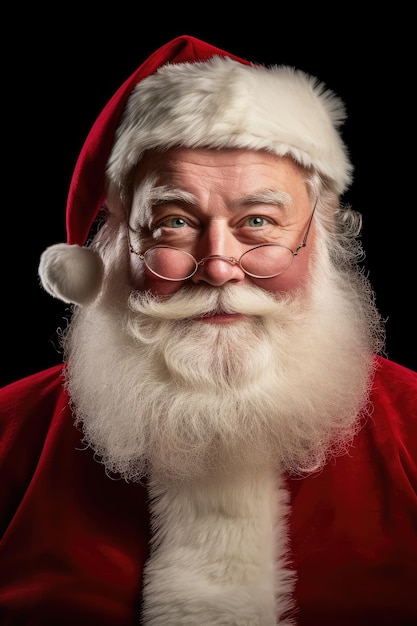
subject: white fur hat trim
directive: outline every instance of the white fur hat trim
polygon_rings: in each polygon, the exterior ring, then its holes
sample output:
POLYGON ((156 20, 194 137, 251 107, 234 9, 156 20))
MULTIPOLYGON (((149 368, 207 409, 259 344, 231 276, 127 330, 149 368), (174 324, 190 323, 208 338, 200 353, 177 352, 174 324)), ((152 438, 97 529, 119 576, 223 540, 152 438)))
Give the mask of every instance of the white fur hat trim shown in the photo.
POLYGON ((352 167, 338 129, 346 117, 344 104, 338 97, 315 78, 299 70, 285 66, 264 67, 239 63, 227 57, 216 56, 205 62, 170 64, 163 65, 157 72, 138 83, 129 98, 108 163, 107 173, 111 184, 120 189, 126 185, 130 173, 137 164, 145 150, 154 148, 165 149, 176 146, 195 147, 264 149, 281 156, 290 155, 303 166, 311 166, 331 181, 336 191, 341 194, 351 182, 352 167))

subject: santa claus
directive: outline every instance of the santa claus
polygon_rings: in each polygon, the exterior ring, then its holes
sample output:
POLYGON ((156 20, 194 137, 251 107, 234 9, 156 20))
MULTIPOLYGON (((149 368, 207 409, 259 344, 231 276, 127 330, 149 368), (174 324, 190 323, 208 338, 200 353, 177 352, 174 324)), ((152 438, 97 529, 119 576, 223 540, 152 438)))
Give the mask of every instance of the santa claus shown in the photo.
POLYGON ((1 560, 4 625, 75 623, 160 626, 406 625, 417 619, 416 462, 416 373, 382 357, 384 330, 369 281, 361 270, 360 216, 340 200, 351 182, 352 166, 339 129, 346 115, 342 101, 315 78, 291 67, 255 65, 187 35, 162 46, 123 84, 99 116, 84 145, 73 176, 67 204, 67 242, 53 245, 42 254, 39 271, 43 287, 53 296, 73 305, 72 319, 62 335, 64 363, 2 389, 6 434, 3 445, 5 521, 1 560))

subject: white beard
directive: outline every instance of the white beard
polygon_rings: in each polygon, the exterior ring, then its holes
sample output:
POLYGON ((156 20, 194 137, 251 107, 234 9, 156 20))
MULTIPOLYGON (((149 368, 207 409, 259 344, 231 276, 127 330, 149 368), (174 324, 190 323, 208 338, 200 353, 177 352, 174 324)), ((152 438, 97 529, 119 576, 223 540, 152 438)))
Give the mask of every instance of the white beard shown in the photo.
POLYGON ((229 286, 219 289, 193 287, 161 300, 146 294, 129 294, 116 274, 100 302, 76 312, 65 343, 68 364, 67 384, 77 422, 83 429, 86 441, 96 452, 109 472, 119 473, 127 480, 147 479, 153 533, 150 557, 144 569, 142 622, 148 626, 291 626, 293 575, 286 560, 288 499, 282 480, 282 469, 297 475, 319 469, 331 454, 338 454, 347 447, 360 426, 359 414, 365 414, 373 366, 373 347, 378 344, 379 320, 367 282, 344 278, 324 264, 309 288, 294 294, 273 296, 257 288, 229 286), (216 310, 246 314, 242 321, 221 325, 207 324, 189 319, 216 310))
POLYGON ((119 473, 128 480, 139 481, 149 473, 174 478, 187 479, 219 472, 277 466, 296 474, 318 470, 330 455, 344 450, 359 427, 358 415, 366 404, 372 370, 373 331, 377 325, 371 293, 366 289, 352 289, 351 283, 338 274, 316 269, 317 277, 309 289, 290 295, 274 296, 255 287, 227 286, 220 288, 185 287, 166 300, 136 293, 125 298, 124 305, 114 306, 118 299, 110 288, 102 302, 76 312, 65 345, 68 363, 68 387, 77 421, 83 428, 86 440, 101 458, 109 472, 119 473), (247 314, 241 322, 223 325, 203 323, 189 319, 216 309, 247 314))

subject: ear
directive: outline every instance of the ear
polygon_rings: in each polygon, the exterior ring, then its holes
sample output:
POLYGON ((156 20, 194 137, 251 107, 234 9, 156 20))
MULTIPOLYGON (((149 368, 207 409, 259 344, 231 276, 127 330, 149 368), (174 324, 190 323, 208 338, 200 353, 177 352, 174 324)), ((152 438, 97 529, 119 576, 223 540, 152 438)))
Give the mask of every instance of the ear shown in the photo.
POLYGON ((97 296, 101 289, 104 270, 101 258, 95 250, 77 245, 70 245, 61 243, 49 247, 42 253, 38 270, 42 286, 52 296, 65 302, 81 305, 90 304, 97 296))

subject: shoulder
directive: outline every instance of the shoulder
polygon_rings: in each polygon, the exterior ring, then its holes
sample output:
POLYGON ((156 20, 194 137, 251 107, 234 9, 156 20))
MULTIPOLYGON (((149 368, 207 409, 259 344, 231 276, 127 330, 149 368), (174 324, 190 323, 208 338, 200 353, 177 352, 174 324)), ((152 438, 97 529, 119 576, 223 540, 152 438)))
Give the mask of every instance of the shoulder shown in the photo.
POLYGON ((403 410, 405 406, 410 406, 415 412, 417 409, 417 372, 390 360, 382 357, 376 357, 376 367, 372 390, 373 399, 378 400, 389 401, 393 407, 398 406, 403 410))
POLYGON ((31 375, 9 384, 0 389, 0 428, 2 435, 2 441, 19 441, 22 445, 25 439, 30 446, 30 438, 36 432, 38 437, 40 433, 46 434, 52 423, 66 418, 68 410, 68 401, 63 378, 64 365, 60 364, 31 375))
POLYGON ((11 383, 1 388, 0 389, 0 409, 2 413, 8 409, 12 410, 17 406, 21 406, 28 402, 41 402, 53 395, 60 392, 63 382, 62 376, 64 365, 60 364, 36 373, 11 383))
POLYGON ((394 445, 395 441, 402 448, 414 449, 417 455, 417 373, 397 363, 381 357, 376 358, 376 368, 370 397, 371 403, 371 413, 369 423, 372 430, 379 441, 379 445, 394 445))
POLYGON ((396 382, 403 382, 404 384, 412 386, 417 390, 417 372, 406 367, 398 363, 383 357, 377 355, 376 360, 377 367, 376 370, 377 377, 383 380, 388 384, 393 381, 396 382))

